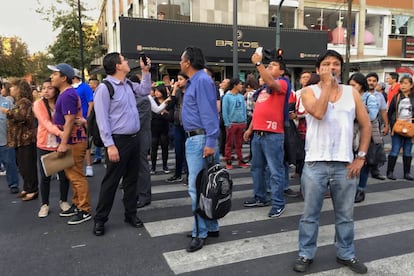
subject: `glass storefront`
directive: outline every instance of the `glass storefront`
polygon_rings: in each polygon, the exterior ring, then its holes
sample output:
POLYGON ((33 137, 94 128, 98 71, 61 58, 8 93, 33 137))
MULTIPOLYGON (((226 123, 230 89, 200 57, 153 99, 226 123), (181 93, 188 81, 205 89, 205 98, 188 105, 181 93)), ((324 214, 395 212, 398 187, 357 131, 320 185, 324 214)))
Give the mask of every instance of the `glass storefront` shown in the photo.
POLYGON ((190 21, 190 0, 157 0, 157 11, 158 19, 164 19, 184 21, 190 21))

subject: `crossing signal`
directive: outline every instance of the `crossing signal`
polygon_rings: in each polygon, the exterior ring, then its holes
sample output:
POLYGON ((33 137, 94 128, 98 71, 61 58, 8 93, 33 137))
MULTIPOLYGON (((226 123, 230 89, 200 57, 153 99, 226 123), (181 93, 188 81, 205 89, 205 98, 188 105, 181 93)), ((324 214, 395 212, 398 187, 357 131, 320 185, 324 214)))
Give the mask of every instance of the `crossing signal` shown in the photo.
POLYGON ((279 48, 277 51, 277 56, 280 60, 283 56, 283 49, 279 48))

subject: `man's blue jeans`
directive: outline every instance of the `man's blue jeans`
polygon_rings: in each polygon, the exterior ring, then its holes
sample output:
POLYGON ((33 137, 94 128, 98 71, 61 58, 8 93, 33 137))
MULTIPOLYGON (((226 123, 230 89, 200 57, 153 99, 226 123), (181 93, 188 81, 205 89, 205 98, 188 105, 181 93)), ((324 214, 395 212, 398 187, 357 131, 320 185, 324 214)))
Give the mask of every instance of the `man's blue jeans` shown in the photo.
POLYGON ((0 146, 0 162, 4 164, 6 171, 6 178, 8 185, 9 188, 14 187, 18 187, 19 185, 19 179, 17 165, 16 163, 15 150, 14 148, 10 148, 6 146, 0 146))
MULTIPOLYGON (((196 210, 196 201, 197 197, 196 186, 196 179, 198 174, 205 166, 206 162, 203 157, 203 153, 206 141, 206 135, 195 135, 197 136, 188 137, 185 144, 186 155, 188 167, 188 191, 192 201, 192 211, 196 210)), ((205 219, 198 215, 197 214, 198 220, 199 233, 198 236, 200 238, 206 238, 208 233, 214 231, 218 231, 219 229, 218 221, 205 219)), ((196 225, 194 221, 192 234, 193 238, 197 236, 196 225)), ((216 145, 214 150, 218 151, 218 146, 216 145)))
POLYGON ((176 161, 175 168, 175 176, 181 177, 183 169, 183 166, 185 171, 188 171, 187 166, 187 162, 185 156, 185 143, 186 139, 185 132, 182 126, 178 125, 174 125, 174 145, 176 158, 175 161, 176 161))
POLYGON ((308 259, 313 259, 317 249, 317 243, 320 213, 323 203, 325 193, 329 182, 331 196, 333 204, 335 217, 335 245, 337 249, 337 257, 347 260, 355 257, 354 246, 354 223, 353 219, 354 201, 358 178, 353 178, 347 179, 346 175, 348 171, 347 167, 348 163, 342 162, 305 162, 301 180, 301 186, 305 201, 304 204, 304 212, 300 220, 299 229, 299 255, 308 259))
POLYGON ((258 200, 265 202, 269 201, 267 194, 267 182, 269 183, 271 190, 271 194, 272 206, 278 209, 285 207, 285 201, 283 192, 285 187, 284 147, 284 134, 275 133, 258 136, 255 132, 254 134, 251 145, 252 150, 251 171, 253 182, 254 197, 258 200))

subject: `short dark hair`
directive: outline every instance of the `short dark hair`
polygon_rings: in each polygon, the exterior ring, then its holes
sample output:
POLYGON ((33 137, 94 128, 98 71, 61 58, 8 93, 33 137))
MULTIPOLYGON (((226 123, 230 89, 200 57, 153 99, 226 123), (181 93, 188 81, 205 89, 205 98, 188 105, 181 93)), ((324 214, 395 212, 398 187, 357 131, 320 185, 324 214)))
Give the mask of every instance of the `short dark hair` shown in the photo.
POLYGON ((245 87, 249 87, 248 86, 255 90, 259 88, 259 84, 258 80, 254 77, 254 75, 249 74, 246 79, 245 83, 245 87))
POLYGON ((348 84, 350 84, 351 79, 352 80, 361 85, 362 89, 364 92, 368 90, 368 84, 365 76, 361 73, 354 73, 349 79, 347 83, 348 84))
POLYGON ((240 83, 242 83, 242 81, 238 78, 232 78, 229 83, 228 90, 230 90, 234 88, 234 87, 240 83))
POLYGON ((184 53, 184 57, 189 61, 191 65, 194 69, 199 70, 203 69, 205 66, 205 60, 204 55, 201 49, 197 47, 193 46, 189 46, 185 48, 184 53))
POLYGON ((378 74, 374 72, 371 72, 366 75, 366 79, 368 79, 370 77, 375 77, 378 83, 379 78, 378 74))
POLYGON ((283 76, 284 75, 285 75, 287 71, 286 63, 283 61, 279 59, 273 59, 269 62, 275 62, 279 64, 280 71, 281 70, 285 71, 284 72, 283 76))
POLYGON ((313 84, 318 84, 320 82, 320 78, 319 74, 315 73, 311 73, 310 79, 308 81, 304 86, 307 87, 305 86, 315 85, 313 84))
POLYGON ((107 75, 112 75, 116 73, 116 65, 121 63, 120 53, 116 52, 110 52, 112 53, 108 53, 103 59, 103 66, 105 71, 107 75))
POLYGON ((324 60, 328 57, 333 57, 338 59, 341 63, 341 70, 343 67, 344 61, 342 55, 337 52, 338 51, 332 50, 327 50, 324 54, 319 56, 316 62, 316 68, 319 68, 323 60, 324 60))
POLYGON ((397 82, 398 82, 399 78, 399 74, 395 72, 390 72, 388 75, 397 82))
POLYGON ((181 71, 176 75, 179 76, 180 76, 187 80, 190 78, 183 72, 181 71))

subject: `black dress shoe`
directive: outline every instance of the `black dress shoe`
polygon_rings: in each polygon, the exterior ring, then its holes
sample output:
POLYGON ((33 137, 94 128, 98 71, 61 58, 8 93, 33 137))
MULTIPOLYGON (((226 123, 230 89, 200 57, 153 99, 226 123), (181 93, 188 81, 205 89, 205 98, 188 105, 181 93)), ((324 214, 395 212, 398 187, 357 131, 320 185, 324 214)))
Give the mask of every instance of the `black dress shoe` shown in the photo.
POLYGON ((359 203, 365 200, 365 192, 361 190, 358 190, 356 194, 354 202, 357 203, 359 203))
MULTIPOLYGON (((215 237, 215 238, 219 237, 220 233, 219 231, 209 231, 207 234, 208 237, 215 237)), ((188 233, 185 235, 189 238, 192 238, 192 232, 188 233)))
POLYGON ((186 249, 187 252, 194 252, 201 249, 203 247, 204 243, 204 239, 202 238, 193 238, 190 243, 186 249))
POLYGON ((93 164, 100 164, 101 163, 101 159, 94 159, 92 163, 93 164))
POLYGON ((105 232, 104 223, 99 222, 95 222, 93 230, 94 235, 99 236, 105 235, 104 234, 105 232))
POLYGON ((143 222, 137 217, 126 217, 124 221, 132 226, 132 227, 139 228, 143 227, 143 222))
POLYGON ((393 174, 393 172, 387 172, 387 178, 391 180, 397 180, 397 179, 393 174))
POLYGON ((381 180, 385 180, 387 178, 385 176, 378 174, 374 175, 372 175, 373 178, 381 180))
POLYGON ((137 201, 137 208, 142 208, 148 205, 150 205, 151 202, 149 201, 145 202, 141 201, 137 201))
POLYGON ((409 174, 411 173, 405 173, 404 175, 404 179, 412 181, 413 179, 414 181, 414 178, 409 174))

